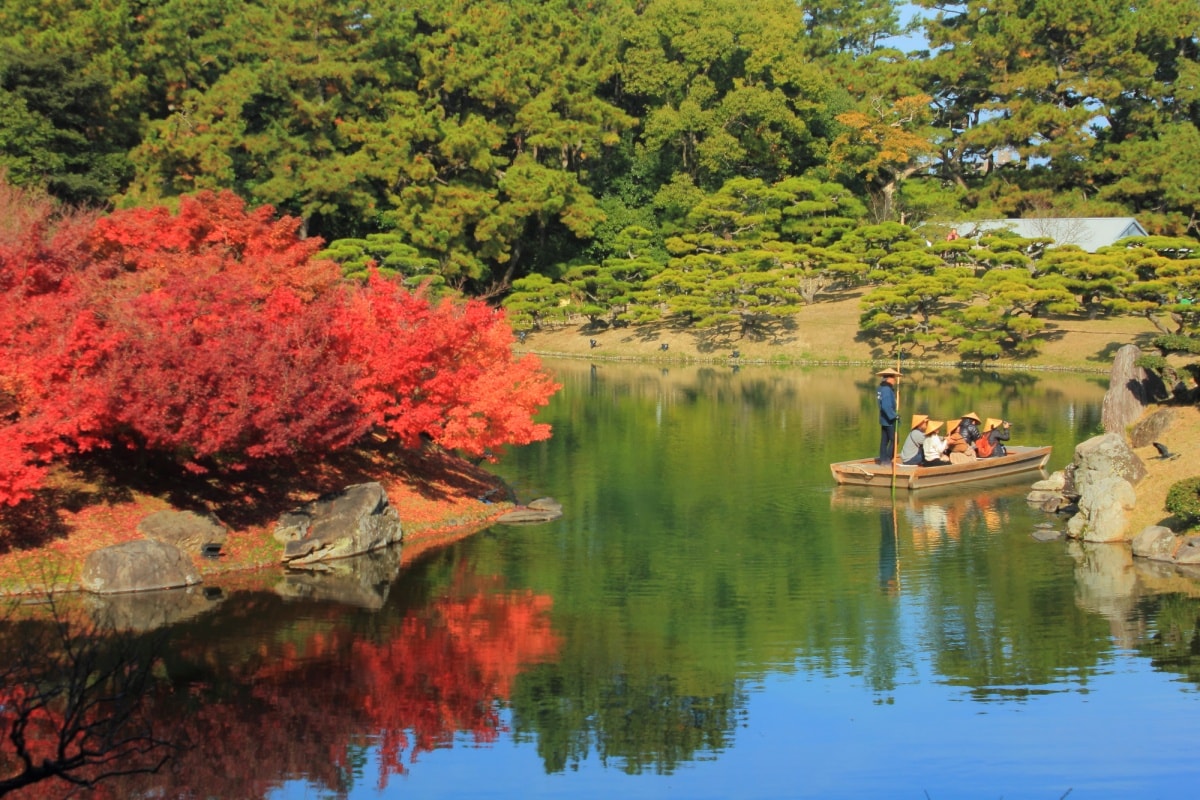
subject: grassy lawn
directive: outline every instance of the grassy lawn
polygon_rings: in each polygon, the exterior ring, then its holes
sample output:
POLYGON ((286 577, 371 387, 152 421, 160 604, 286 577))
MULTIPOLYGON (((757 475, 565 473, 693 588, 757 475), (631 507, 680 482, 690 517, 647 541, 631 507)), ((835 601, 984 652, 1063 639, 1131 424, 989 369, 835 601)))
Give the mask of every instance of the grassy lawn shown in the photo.
MULTIPOLYGON (((849 364, 891 360, 895 357, 890 347, 865 340, 859 334, 860 292, 851 292, 807 306, 800 314, 767 330, 744 336, 734 329, 701 331, 664 324, 635 328, 591 329, 581 322, 529 334, 522 348, 533 352, 601 358, 631 358, 653 360, 729 360, 735 350, 742 361, 768 363, 832 363, 849 364)), ((1064 369, 1109 372, 1114 354, 1124 344, 1146 345, 1159 333, 1149 321, 1142 318, 1125 317, 1105 320, 1069 319, 1050 319, 1051 331, 1038 357, 1022 360, 1003 360, 989 364, 989 368, 1025 368, 1064 369)), ((913 358, 930 364, 956 365, 961 362, 953 351, 910 354, 913 358)))

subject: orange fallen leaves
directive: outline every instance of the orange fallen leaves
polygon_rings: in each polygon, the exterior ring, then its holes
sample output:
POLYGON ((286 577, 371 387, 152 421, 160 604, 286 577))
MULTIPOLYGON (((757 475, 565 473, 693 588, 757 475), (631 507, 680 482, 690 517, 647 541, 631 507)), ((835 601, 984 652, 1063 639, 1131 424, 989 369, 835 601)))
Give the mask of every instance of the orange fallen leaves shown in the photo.
POLYGON ((79 476, 59 475, 55 487, 35 507, 0 512, 0 594, 37 592, 46 589, 78 589, 85 557, 94 550, 140 538, 137 522, 154 512, 175 507, 206 508, 231 528, 219 559, 195 558, 197 568, 204 575, 278 567, 283 547, 272 538, 274 523, 279 514, 325 492, 368 480, 379 480, 399 514, 406 539, 402 557, 406 561, 431 547, 444 545, 475 532, 509 508, 512 503, 483 500, 508 496, 500 479, 451 454, 434 449, 420 453, 358 453, 355 459, 327 461, 310 466, 303 476, 307 490, 259 488, 246 493, 241 486, 218 498, 178 497, 178 487, 166 487, 155 493, 107 491, 108 487, 84 486, 79 476), (248 516, 244 505, 252 504, 259 513, 248 516), (242 525, 241 520, 254 518, 261 521, 242 525))

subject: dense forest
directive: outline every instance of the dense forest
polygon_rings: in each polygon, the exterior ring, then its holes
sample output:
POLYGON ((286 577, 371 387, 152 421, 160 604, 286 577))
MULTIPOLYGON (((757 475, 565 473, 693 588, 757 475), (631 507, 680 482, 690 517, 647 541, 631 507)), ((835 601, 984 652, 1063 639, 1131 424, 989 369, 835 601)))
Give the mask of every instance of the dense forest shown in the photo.
POLYGON ((0 163, 14 185, 37 184, 63 200, 106 207, 169 205, 198 190, 232 190, 252 206, 267 205, 301 220, 300 235, 320 238, 349 276, 373 262, 389 275, 505 302, 517 328, 533 328, 568 310, 611 325, 673 316, 696 325, 760 325, 844 285, 866 286, 863 329, 892 341, 982 358, 1030 352, 1047 313, 1171 313, 1163 334, 1193 334, 1200 264, 1192 257, 1200 230, 1200 5, 1166 0, 899 2, 892 0, 515 0, 505 3, 464 0, 258 0, 10 0, 0 12, 0 163), (1124 254, 1062 253, 1040 241, 996 241, 941 247, 945 226, 956 219, 1133 215, 1155 236, 1124 254))

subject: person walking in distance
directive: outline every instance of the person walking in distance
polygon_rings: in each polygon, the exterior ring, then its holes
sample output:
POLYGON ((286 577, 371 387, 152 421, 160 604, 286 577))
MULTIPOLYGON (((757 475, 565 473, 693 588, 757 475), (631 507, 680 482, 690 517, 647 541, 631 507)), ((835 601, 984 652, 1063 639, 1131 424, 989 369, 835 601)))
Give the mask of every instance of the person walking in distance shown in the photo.
POLYGON ((880 464, 890 463, 895 455, 896 427, 899 413, 897 403, 895 384, 901 373, 893 368, 888 368, 877 373, 881 380, 876 393, 879 412, 879 421, 881 432, 879 453, 875 463, 880 464))

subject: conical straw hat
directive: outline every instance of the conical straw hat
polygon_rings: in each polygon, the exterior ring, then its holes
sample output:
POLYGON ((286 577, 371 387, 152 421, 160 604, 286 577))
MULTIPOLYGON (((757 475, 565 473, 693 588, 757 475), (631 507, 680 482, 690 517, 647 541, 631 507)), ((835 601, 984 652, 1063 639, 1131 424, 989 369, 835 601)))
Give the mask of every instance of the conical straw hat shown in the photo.
POLYGON ((970 411, 963 415, 962 414, 962 419, 971 419, 978 424, 983 421, 972 411, 970 411))
POLYGON ((934 433, 944 424, 944 420, 935 420, 931 419, 926 423, 925 432, 928 433, 934 433))
POLYGON ((947 428, 948 435, 952 435, 957 432, 961 424, 961 420, 955 420, 950 422, 947 428))
POLYGON ((995 418, 988 418, 984 424, 983 431, 985 433, 999 427, 1003 421, 995 418))
POLYGON ((922 414, 912 414, 910 429, 915 429, 929 419, 928 415, 922 414))

